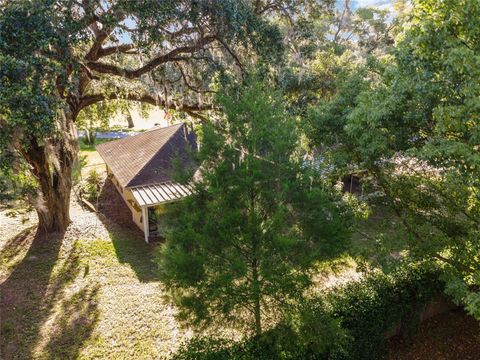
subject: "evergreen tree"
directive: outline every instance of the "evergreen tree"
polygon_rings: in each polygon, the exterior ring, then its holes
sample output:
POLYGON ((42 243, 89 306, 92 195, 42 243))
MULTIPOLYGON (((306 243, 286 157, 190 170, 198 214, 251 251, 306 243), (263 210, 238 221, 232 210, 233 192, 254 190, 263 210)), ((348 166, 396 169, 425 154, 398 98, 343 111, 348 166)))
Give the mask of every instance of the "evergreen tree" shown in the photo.
POLYGON ((180 309, 180 315, 198 325, 206 325, 215 319, 246 326, 259 335, 265 327, 265 319, 275 319, 302 297, 311 283, 311 270, 318 260, 340 253, 348 243, 349 213, 337 194, 328 191, 301 156, 295 121, 285 112, 280 94, 251 78, 244 87, 231 87, 218 96, 218 102, 226 117, 214 125, 203 125, 201 136, 201 180, 194 182, 194 194, 181 203, 173 205, 170 220, 172 226, 158 256, 158 262, 163 273, 163 279, 180 309))

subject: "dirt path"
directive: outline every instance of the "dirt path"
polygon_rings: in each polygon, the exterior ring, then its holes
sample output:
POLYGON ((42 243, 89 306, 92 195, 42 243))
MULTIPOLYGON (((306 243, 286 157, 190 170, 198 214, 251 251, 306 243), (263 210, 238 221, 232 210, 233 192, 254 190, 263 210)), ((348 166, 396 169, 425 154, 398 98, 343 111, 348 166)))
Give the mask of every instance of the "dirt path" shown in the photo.
POLYGON ((24 230, 37 224, 38 219, 36 214, 34 210, 23 209, 19 211, 3 207, 2 209, 0 206, 0 248, 2 247, 3 243, 24 230))

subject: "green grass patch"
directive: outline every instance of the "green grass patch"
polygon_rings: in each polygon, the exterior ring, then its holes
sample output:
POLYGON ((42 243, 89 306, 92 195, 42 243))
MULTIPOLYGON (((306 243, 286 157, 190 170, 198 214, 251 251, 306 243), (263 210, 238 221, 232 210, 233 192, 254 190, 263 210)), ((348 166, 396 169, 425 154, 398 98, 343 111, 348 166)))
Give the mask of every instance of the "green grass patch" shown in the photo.
POLYGON ((95 151, 96 151, 96 146, 100 144, 108 142, 117 139, 109 138, 97 138, 94 145, 85 144, 82 137, 79 139, 79 143, 80 151, 86 152, 95 151))
POLYGON ((130 358, 155 359, 165 356, 177 346, 186 335, 174 319, 174 310, 164 298, 165 293, 154 265, 151 261, 155 246, 145 244, 138 231, 116 227, 110 229, 110 237, 95 239, 33 239, 33 234, 26 236, 23 232, 13 239, 0 244, 1 263, 0 270, 6 274, 0 286, 0 304, 2 319, 0 326, 0 344, 2 359, 109 359, 130 358), (8 244, 8 251, 2 248, 8 244))

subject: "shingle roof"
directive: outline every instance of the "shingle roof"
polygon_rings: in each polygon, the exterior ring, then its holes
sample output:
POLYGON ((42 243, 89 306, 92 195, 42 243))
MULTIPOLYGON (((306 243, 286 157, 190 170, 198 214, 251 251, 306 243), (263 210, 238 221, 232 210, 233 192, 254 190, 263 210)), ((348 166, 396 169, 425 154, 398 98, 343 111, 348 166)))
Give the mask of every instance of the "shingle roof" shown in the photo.
POLYGON ((190 150, 196 150, 195 135, 187 129, 186 124, 178 124, 167 127, 161 128, 156 128, 134 136, 101 144, 97 146, 97 150, 122 187, 127 187, 154 184, 170 181, 175 170, 174 160, 179 159, 183 167, 193 165, 190 150))

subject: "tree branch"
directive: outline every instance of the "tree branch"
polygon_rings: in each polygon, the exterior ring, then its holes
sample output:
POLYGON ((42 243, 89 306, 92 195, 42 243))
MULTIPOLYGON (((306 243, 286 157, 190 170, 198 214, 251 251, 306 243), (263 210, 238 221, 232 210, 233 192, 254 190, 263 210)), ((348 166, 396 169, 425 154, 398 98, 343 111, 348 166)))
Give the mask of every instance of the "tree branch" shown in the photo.
POLYGON ((99 49, 97 54, 98 58, 110 55, 117 53, 124 53, 128 54, 131 53, 130 50, 134 49, 134 44, 121 44, 123 45, 116 46, 112 46, 103 48, 103 47, 99 49))
POLYGON ((206 123, 208 122, 207 118, 197 112, 189 110, 188 110, 184 108, 183 110, 189 115, 194 118, 199 119, 202 123, 206 123))
MULTIPOLYGON (((136 101, 146 103, 154 106, 158 106, 167 109, 173 109, 177 110, 177 106, 173 102, 168 104, 165 99, 159 99, 149 94, 123 94, 113 93, 111 94, 98 94, 86 95, 80 98, 78 107, 78 111, 95 103, 108 100, 117 100, 136 101)), ((181 110, 182 110, 189 114, 198 118, 204 118, 195 112, 202 111, 210 110, 214 107, 210 104, 184 104, 181 110)))
POLYGON ((178 69, 179 69, 181 75, 180 79, 182 79, 183 78, 185 85, 191 90, 198 93, 216 93, 215 91, 211 90, 203 90, 195 87, 189 83, 186 75, 182 67, 178 64, 176 64, 178 69))
POLYGON ((192 54, 201 49, 206 45, 216 40, 216 36, 207 36, 200 39, 193 45, 176 48, 165 54, 153 58, 148 63, 141 67, 133 70, 129 69, 121 68, 117 66, 100 62, 91 61, 86 65, 93 70, 101 73, 121 76, 130 79, 137 78, 151 71, 162 64, 173 61, 187 60, 191 57, 180 56, 183 54, 192 54))
POLYGON ((232 57, 236 63, 238 67, 239 67, 242 74, 242 78, 244 76, 245 72, 243 65, 238 57, 235 53, 223 40, 219 39, 218 40, 226 50, 232 57))
POLYGON ((85 60, 94 61, 98 59, 98 53, 101 48, 103 44, 108 38, 120 22, 124 20, 126 16, 124 12, 119 10, 114 4, 101 17, 96 16, 94 10, 89 8, 91 5, 89 0, 83 0, 84 7, 86 14, 90 11, 95 16, 91 19, 93 20, 89 25, 90 30, 92 31, 95 37, 94 41, 92 46, 88 52, 85 56, 85 60), (116 17, 116 23, 107 27, 102 22, 103 18, 112 14, 116 17), (103 27, 102 28, 98 25, 103 24, 103 27))

